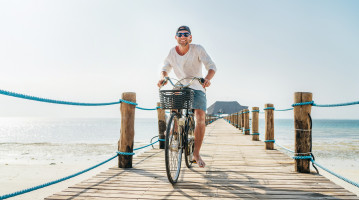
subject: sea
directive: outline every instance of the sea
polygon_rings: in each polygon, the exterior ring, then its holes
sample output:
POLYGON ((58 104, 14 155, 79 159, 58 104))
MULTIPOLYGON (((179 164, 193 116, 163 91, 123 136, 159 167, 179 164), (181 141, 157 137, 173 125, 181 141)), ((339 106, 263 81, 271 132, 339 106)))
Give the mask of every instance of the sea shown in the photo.
MULTIPOLYGON (((121 119, 115 118, 0 118, 0 165, 19 164, 47 164, 54 165, 67 161, 73 163, 91 159, 96 160, 104 160, 114 155, 117 150, 117 144, 120 137, 121 119)), ((346 174, 347 171, 353 171, 358 172, 359 166, 359 120, 350 120, 314 119, 312 129, 312 150, 317 162, 322 164, 329 169, 341 174, 346 174)), ((138 118, 135 122, 135 148, 145 145, 150 143, 151 139, 155 141, 158 134, 158 128, 157 119, 153 118, 138 118)), ((277 143, 289 149, 294 149, 294 123, 292 119, 275 119, 275 139, 277 143)), ((259 127, 260 139, 264 141, 264 119, 260 119, 259 127)), ((359 173, 348 178, 358 183, 359 181, 359 173)))

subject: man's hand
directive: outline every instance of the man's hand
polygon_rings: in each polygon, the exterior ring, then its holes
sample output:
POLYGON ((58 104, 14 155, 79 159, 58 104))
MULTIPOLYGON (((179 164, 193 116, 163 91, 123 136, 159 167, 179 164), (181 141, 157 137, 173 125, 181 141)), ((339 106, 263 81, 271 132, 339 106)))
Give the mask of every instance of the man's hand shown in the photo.
POLYGON ((209 79, 203 79, 205 80, 203 84, 202 83, 203 88, 208 87, 212 84, 211 83, 209 79))
POLYGON ((208 87, 212 84, 211 83, 210 81, 213 77, 215 73, 216 72, 212 69, 211 69, 207 71, 209 72, 208 73, 207 76, 203 79, 205 80, 203 84, 203 88, 208 87))
POLYGON ((159 86, 157 87, 159 87, 163 86, 167 84, 167 80, 166 79, 163 79, 159 80, 159 81, 157 85, 159 86))

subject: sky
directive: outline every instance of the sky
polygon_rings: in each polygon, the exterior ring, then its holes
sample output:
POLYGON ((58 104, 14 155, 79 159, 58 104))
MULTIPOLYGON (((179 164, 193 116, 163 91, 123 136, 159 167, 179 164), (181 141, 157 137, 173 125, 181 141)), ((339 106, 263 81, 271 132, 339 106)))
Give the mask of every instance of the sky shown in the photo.
MULTIPOLYGON (((237 101, 242 105, 251 107, 258 106, 263 110, 265 103, 273 103, 276 109, 291 108, 294 92, 312 92, 316 104, 328 104, 359 101, 359 11, 359 1, 303 0, 299 1, 275 0, 218 0, 172 1, 166 0, 142 1, 138 0, 94 1, 88 0, 34 1, 0 0, 0 89, 46 98, 59 100, 92 103, 119 101, 123 92, 136 92, 137 103, 142 107, 154 108, 159 100, 157 84, 160 77, 161 66, 170 49, 176 45, 175 32, 180 25, 187 25, 191 28, 194 44, 201 44, 216 64, 218 70, 207 92, 207 105, 211 105, 216 101, 237 101)), ((119 106, 91 107, 67 106, 36 102, 0 95, 1 117, 120 117, 119 106)), ((313 107, 311 116, 315 119, 359 119, 359 105, 346 107, 326 108, 313 107)), ((157 117, 156 111, 144 111, 136 110, 136 117, 157 117)), ((275 112, 275 118, 293 118, 293 112, 275 112)))

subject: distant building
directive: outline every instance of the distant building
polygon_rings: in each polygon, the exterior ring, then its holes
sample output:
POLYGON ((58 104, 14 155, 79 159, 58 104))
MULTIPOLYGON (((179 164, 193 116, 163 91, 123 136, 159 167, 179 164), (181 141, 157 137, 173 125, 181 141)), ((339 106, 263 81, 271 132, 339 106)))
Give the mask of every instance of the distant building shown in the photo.
POLYGON ((238 112, 244 109, 248 109, 248 106, 242 106, 236 101, 216 101, 216 102, 209 107, 208 106, 207 113, 209 115, 217 115, 230 114, 238 112))

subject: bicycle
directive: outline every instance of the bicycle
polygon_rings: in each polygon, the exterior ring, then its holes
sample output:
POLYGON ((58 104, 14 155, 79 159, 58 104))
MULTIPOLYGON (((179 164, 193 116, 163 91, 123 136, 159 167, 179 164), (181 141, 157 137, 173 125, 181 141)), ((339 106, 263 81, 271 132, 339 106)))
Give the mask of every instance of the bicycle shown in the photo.
POLYGON ((194 80, 198 80, 202 84, 204 83, 204 79, 195 77, 178 80, 176 84, 173 83, 170 78, 166 77, 160 88, 160 100, 162 109, 171 109, 171 114, 167 124, 165 143, 165 156, 166 172, 168 179, 171 184, 175 184, 178 180, 181 168, 182 157, 183 149, 185 156, 185 163, 188 168, 192 168, 194 145, 194 135, 195 125, 193 109, 192 108, 194 91, 188 87, 193 83, 194 80), (161 88, 168 80, 173 85, 174 89, 172 90, 161 90, 161 88), (186 79, 193 79, 188 84, 184 85, 180 82, 186 79))

